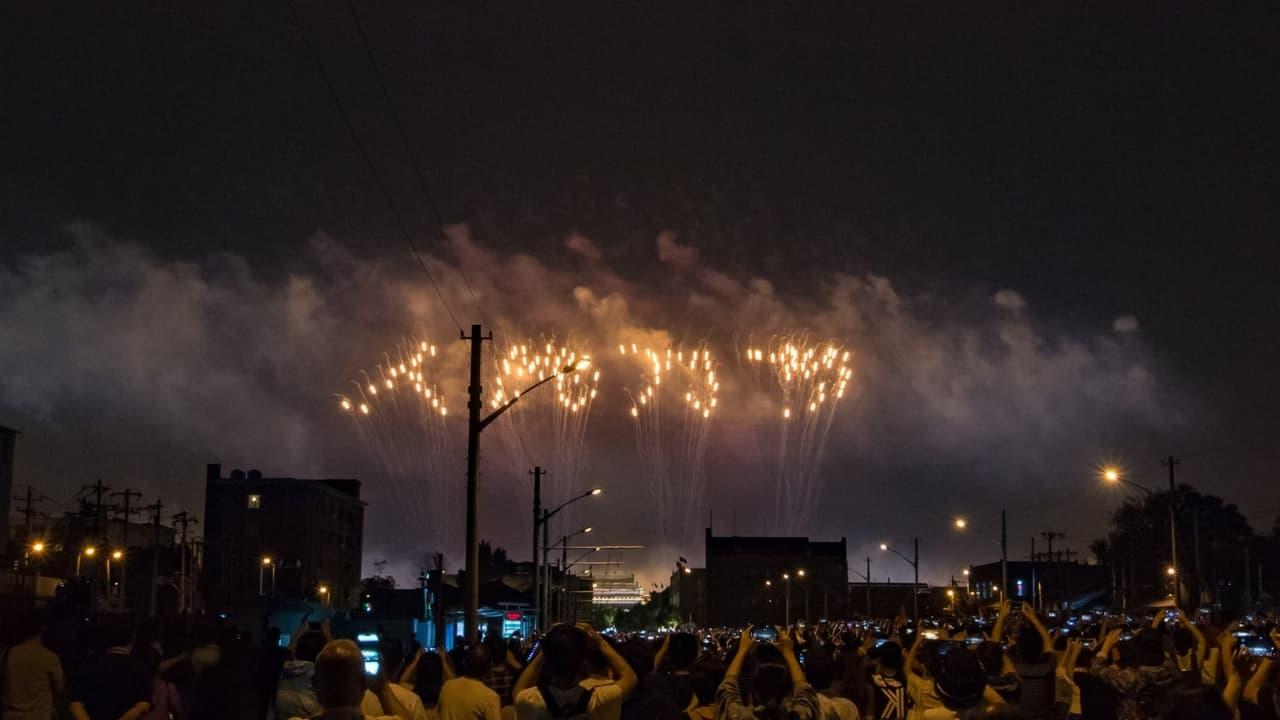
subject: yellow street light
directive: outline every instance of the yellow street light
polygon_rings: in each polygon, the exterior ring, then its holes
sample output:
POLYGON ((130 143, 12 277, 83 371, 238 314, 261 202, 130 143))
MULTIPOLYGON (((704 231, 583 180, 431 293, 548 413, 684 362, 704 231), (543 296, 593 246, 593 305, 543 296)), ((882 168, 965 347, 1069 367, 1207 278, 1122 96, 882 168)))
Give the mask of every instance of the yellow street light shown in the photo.
POLYGON ((86 556, 90 557, 94 556, 96 552, 96 548, 92 546, 87 546, 89 547, 84 548, 83 553, 86 556))
POLYGON ((1171 577, 1177 575, 1177 570, 1173 567, 1166 567, 1166 574, 1171 577))
POLYGON ((272 565, 272 558, 269 556, 264 556, 261 561, 262 565, 267 566, 272 565))
POLYGON ((1121 478, 1121 473, 1116 467, 1105 467, 1102 472, 1102 476, 1105 481, 1113 483, 1119 482, 1121 478))
POLYGON ((962 517, 957 517, 954 521, 954 525, 956 529, 960 530, 964 530, 967 526, 967 520, 962 517))
POLYGON ((116 550, 112 552, 111 558, 115 560, 120 560, 123 556, 123 552, 120 550, 116 550))
POLYGON ((881 543, 879 546, 882 551, 887 551, 889 546, 885 543, 881 543))
POLYGON ((329 588, 324 585, 320 585, 317 589, 319 594, 326 594, 329 592, 329 588))
POLYGON ((771 580, 766 579, 764 584, 765 584, 766 587, 770 587, 773 585, 772 584, 771 580))
POLYGON ((799 569, 796 574, 800 577, 805 577, 806 573, 804 569, 799 569))
POLYGON ((31 552, 38 554, 43 553, 45 549, 44 543, 39 541, 35 541, 31 546, 31 552))
POLYGON ((784 580, 788 580, 790 579, 790 575, 787 573, 783 573, 782 577, 784 580))
POLYGON ((950 598, 954 598, 955 594, 954 590, 949 588, 948 590, 947 588, 946 595, 950 598))
POLYGON ((684 573, 686 574, 690 574, 692 573, 692 569, 688 567, 684 567, 684 573))
POLYGON ((591 495, 596 496, 600 495, 603 491, 603 489, 601 488, 595 488, 591 490, 591 495))
POLYGON ((584 534, 585 533, 590 533, 593 531, 593 527, 587 527, 583 529, 584 534))
POLYGON ((965 576, 969 576, 971 571, 967 568, 966 568, 962 570, 962 574, 965 576))

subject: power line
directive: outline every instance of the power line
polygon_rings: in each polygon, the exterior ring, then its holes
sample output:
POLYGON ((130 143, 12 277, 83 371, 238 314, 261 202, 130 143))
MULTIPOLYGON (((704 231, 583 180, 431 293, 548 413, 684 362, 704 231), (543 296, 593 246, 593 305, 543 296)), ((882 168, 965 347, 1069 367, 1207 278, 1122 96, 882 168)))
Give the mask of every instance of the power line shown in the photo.
POLYGON ((377 61, 353 0, 346 1, 367 58, 373 69, 390 115, 404 147, 427 205, 430 210, 439 230, 456 261, 459 274, 479 314, 483 324, 490 325, 474 291, 452 240, 445 231, 445 224, 438 205, 435 201, 416 152, 402 123, 380 65, 377 61))
POLYGON ((400 234, 408 246, 411 253, 427 275, 434 290, 452 321, 461 333, 463 329, 444 296, 433 274, 413 243, 412 237, 380 174, 367 148, 361 139, 316 48, 311 41, 295 5, 292 0, 286 0, 293 20, 327 88, 331 98, 351 136, 353 141, 359 150, 377 187, 395 220, 400 234))

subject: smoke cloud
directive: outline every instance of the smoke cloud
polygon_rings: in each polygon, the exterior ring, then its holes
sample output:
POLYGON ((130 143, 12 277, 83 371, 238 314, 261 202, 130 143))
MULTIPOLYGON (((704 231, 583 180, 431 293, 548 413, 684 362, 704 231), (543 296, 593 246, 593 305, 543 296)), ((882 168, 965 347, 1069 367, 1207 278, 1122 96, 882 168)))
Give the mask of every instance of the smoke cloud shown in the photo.
MULTIPOLYGON (((1130 315, 1094 332, 1065 331, 1035 317, 1033 302, 1011 289, 956 298, 903 295, 887 277, 832 271, 802 294, 780 293, 770 279, 717 267, 669 231, 656 236, 651 266, 614 268, 595 241, 579 233, 565 237, 562 258, 498 253, 458 226, 449 231, 457 263, 432 254, 424 257, 456 316, 468 323, 482 315, 500 344, 524 337, 555 336, 590 348, 603 377, 586 433, 585 473, 608 489, 598 508, 579 511, 596 522, 599 541, 648 544, 647 493, 640 483, 626 388, 640 382, 634 367, 615 358, 618 344, 711 346, 720 360, 725 386, 709 440, 706 513, 715 512, 716 533, 767 531, 773 487, 767 473, 776 408, 760 401, 737 360, 737 351, 777 335, 803 332, 816 341, 837 340, 851 351, 854 374, 827 439, 819 516, 804 521, 812 537, 847 537, 857 551, 897 532, 901 538, 957 509, 992 512, 982 493, 1051 516, 1056 510, 1039 506, 1063 477, 1055 468, 1062 456, 1091 457, 1111 429, 1160 431, 1179 420, 1161 401, 1167 392, 1130 315)), ((386 557, 403 580, 412 576, 426 551, 444 545, 452 567, 461 561, 453 544, 426 539, 431 534, 399 510, 421 487, 395 487, 333 400, 356 374, 410 335, 443 348, 438 377, 454 411, 464 413, 465 347, 421 269, 407 256, 362 256, 353 242, 317 233, 283 272, 235 255, 172 259, 78 222, 65 249, 20 257, 0 272, 0 412, 0 422, 23 425, 25 442, 48 453, 20 455, 20 480, 68 494, 98 473, 200 511, 204 461, 259 468, 268 474, 354 476, 365 482, 367 562, 386 557), (73 438, 117 438, 120 455, 49 459, 56 449, 38 439, 42 434, 70 444, 73 438)), ((520 557, 527 555, 529 492, 523 458, 485 437, 482 533, 520 557)), ((697 544, 628 557, 628 567, 658 581, 676 553, 699 559, 702 547, 697 544)), ((961 559, 939 551, 926 565, 941 577, 961 559)), ((463 473, 462 442, 455 442, 459 483, 463 473)))

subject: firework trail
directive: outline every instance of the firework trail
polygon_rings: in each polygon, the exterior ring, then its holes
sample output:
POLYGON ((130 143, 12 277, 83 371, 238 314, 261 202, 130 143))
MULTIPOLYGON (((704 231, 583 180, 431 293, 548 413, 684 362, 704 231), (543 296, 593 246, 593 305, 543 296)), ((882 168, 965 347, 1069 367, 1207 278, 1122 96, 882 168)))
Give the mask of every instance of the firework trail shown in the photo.
POLYGON ((462 503, 462 481, 452 461, 452 433, 448 406, 434 375, 438 354, 436 346, 422 341, 405 341, 391 353, 384 353, 381 362, 350 381, 354 392, 337 396, 340 410, 349 416, 362 442, 382 463, 397 505, 421 520, 427 548, 436 549, 454 557, 462 542, 462 530, 457 509, 462 503))
MULTIPOLYGON (((543 493, 544 506, 554 506, 584 491, 591 482, 583 476, 586 466, 584 447, 585 433, 593 403, 598 393, 600 371, 593 367, 565 374, 564 369, 589 358, 589 353, 569 342, 558 344, 553 339, 529 340, 512 344, 495 357, 494 389, 489 399, 490 408, 497 408, 517 396, 524 389, 545 378, 554 377, 548 387, 540 388, 513 406, 497 420, 509 455, 523 469, 536 464, 548 468, 543 493)), ((563 523, 572 524, 577 520, 574 506, 565 509, 563 523)))
POLYGON ((763 346, 748 346, 741 354, 741 359, 760 389, 770 397, 773 418, 769 421, 777 437, 773 471, 775 486, 775 532, 793 534, 804 529, 815 516, 822 486, 819 474, 826 440, 839 403, 844 396, 853 371, 849 365, 850 353, 838 342, 831 340, 821 343, 811 342, 807 334, 776 336, 763 346))
POLYGON ((661 350, 624 344, 618 347, 620 355, 637 361, 640 383, 638 392, 627 390, 635 431, 636 442, 648 488, 657 505, 659 543, 683 546, 691 541, 700 518, 705 485, 703 468, 711 423, 719 401, 718 363, 705 345, 690 350, 668 347, 661 350))

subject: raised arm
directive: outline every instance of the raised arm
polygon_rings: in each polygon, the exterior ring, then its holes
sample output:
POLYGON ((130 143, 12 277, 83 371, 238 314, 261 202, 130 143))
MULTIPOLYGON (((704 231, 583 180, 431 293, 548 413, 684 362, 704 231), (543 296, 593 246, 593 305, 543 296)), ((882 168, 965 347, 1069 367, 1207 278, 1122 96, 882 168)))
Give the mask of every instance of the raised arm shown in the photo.
POLYGON ((442 668, 445 681, 458 677, 456 670, 453 666, 451 659, 448 653, 444 650, 443 646, 437 648, 442 660, 442 668))
POLYGON ((623 697, 629 697, 638 684, 638 677, 627 662, 616 651, 605 638, 592 628, 588 626, 584 628, 588 635, 597 645, 611 667, 616 683, 621 690, 623 697))
POLYGON ((653 667, 654 672, 657 672, 660 668, 668 652, 671 639, 671 634, 667 632, 654 658, 653 667))
POLYGON ((1000 604, 996 619, 993 625, 988 639, 996 642, 1000 642, 1003 635, 1004 628, 1011 610, 1011 602, 1005 598, 1000 604))
POLYGON ((754 644, 754 639, 752 636, 753 627, 748 626, 742 633, 736 653, 725 673, 725 678, 733 678, 735 681, 740 676, 743 666, 751 648, 754 644))
POLYGON ((529 688, 537 685, 541 674, 543 663, 543 654, 540 647, 534 658, 528 663, 520 674, 513 688, 512 693, 513 699, 523 691, 529 688))
POLYGON ((909 680, 916 677, 917 681, 920 677, 915 668, 916 659, 919 649, 922 644, 923 638, 920 633, 916 633, 914 640, 907 654, 904 664, 904 670, 909 680))
MULTIPOLYGON (((1256 704, 1258 703, 1258 694, 1261 688, 1268 682, 1275 667, 1275 661, 1269 657, 1263 657, 1243 689, 1243 697, 1246 701, 1256 704)), ((1269 638, 1276 649, 1280 651, 1280 631, 1273 629, 1269 638)))
POLYGON ((1053 638, 1036 614, 1031 604, 1027 602, 1023 602, 1022 607, 1022 613, 1024 618, 1029 622, 1042 638, 1043 646, 1046 651, 1052 652, 1054 647, 1054 642, 1053 638))
POLYGON ((1202 666, 1208 654, 1208 643, 1206 638, 1202 631, 1187 617, 1185 613, 1178 613, 1177 618, 1178 622, 1190 632, 1195 640, 1196 644, 1196 655, 1197 667, 1202 666))
POLYGON ((419 662, 424 652, 422 648, 418 648, 412 659, 404 668, 398 680, 400 685, 413 689, 416 683, 416 670, 419 662))
POLYGON ((288 647, 291 655, 295 655, 296 647, 301 637, 308 627, 307 625, 310 615, 310 609, 303 614, 303 615, 297 627, 291 637, 290 643, 288 647))

